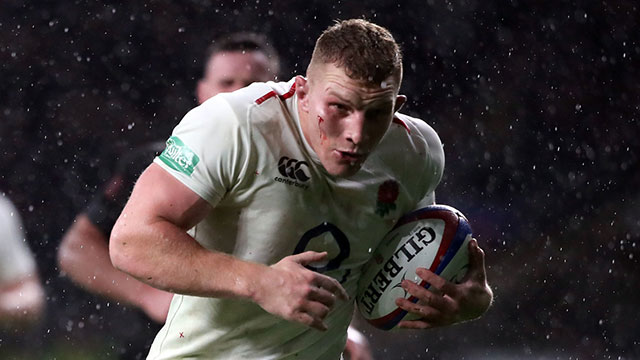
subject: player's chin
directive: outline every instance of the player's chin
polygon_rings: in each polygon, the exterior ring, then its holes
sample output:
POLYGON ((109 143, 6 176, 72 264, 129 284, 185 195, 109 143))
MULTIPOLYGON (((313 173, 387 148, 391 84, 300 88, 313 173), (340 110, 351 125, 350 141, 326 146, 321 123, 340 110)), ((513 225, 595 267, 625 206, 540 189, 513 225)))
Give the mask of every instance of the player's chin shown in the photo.
POLYGON ((362 162, 354 162, 338 161, 340 162, 335 162, 326 168, 329 173, 334 176, 346 178, 354 175, 360 170, 362 166, 362 162))
POLYGON ((342 166, 334 165, 336 166, 325 167, 325 168, 330 175, 337 177, 346 178, 351 176, 358 172, 360 168, 360 167, 355 168, 352 166, 342 166))

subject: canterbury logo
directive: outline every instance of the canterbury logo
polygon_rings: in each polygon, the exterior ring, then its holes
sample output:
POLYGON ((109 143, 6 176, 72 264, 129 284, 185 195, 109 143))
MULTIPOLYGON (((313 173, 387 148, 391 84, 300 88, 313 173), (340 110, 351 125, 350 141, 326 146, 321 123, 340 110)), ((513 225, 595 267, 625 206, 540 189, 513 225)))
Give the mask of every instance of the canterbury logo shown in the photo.
POLYGON ((304 161, 301 161, 284 156, 279 159, 278 165, 278 169, 280 174, 291 179, 300 181, 305 182, 309 180, 310 178, 305 169, 308 169, 308 163, 304 161))

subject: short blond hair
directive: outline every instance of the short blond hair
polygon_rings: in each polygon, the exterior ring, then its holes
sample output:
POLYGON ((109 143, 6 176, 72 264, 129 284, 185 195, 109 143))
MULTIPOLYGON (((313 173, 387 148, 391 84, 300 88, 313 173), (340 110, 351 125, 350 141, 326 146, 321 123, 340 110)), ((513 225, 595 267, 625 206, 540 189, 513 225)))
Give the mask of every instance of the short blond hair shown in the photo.
POLYGON ((351 19, 337 22, 322 33, 316 42, 309 68, 313 67, 319 64, 333 64, 345 71, 346 75, 355 80, 373 84, 379 84, 390 76, 396 77, 399 87, 402 77, 402 56, 400 48, 391 34, 387 29, 363 19, 351 19))

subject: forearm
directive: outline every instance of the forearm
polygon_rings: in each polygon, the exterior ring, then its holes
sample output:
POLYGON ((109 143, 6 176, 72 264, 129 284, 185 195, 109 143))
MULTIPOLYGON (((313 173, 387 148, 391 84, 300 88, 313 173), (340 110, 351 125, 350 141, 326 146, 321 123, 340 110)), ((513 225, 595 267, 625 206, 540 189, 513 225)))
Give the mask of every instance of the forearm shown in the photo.
POLYGON ((243 261, 232 256, 206 249, 187 233, 187 230, 197 225, 211 212, 211 205, 156 164, 152 164, 143 173, 136 184, 130 198, 112 230, 110 242, 110 254, 113 265, 117 268, 154 287, 176 293, 210 297, 236 297, 253 299, 256 292, 265 287, 265 283, 273 272, 272 268, 265 265, 243 261))
POLYGON ((243 261, 226 254, 210 251, 204 248, 182 229, 171 223, 160 219, 144 223, 136 223, 132 216, 127 216, 126 208, 113 230, 110 245, 111 258, 115 267, 154 287, 175 293, 209 297, 229 297, 252 298, 257 284, 252 281, 256 274, 263 274, 271 270, 267 266, 243 261))

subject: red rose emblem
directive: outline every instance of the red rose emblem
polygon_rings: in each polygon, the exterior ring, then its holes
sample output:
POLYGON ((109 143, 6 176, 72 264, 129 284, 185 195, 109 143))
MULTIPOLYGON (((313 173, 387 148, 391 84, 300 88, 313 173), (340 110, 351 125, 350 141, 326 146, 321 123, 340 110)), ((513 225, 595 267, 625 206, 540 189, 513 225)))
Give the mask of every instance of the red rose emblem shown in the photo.
POLYGON ((395 202, 399 194, 399 186, 397 182, 393 180, 387 180, 379 187, 378 194, 378 201, 382 203, 386 203, 387 204, 395 202))
POLYGON ((378 191, 378 195, 375 213, 382 217, 386 216, 390 211, 395 210, 396 207, 395 202, 399 195, 399 185, 396 181, 392 180, 388 180, 381 184, 378 191))

